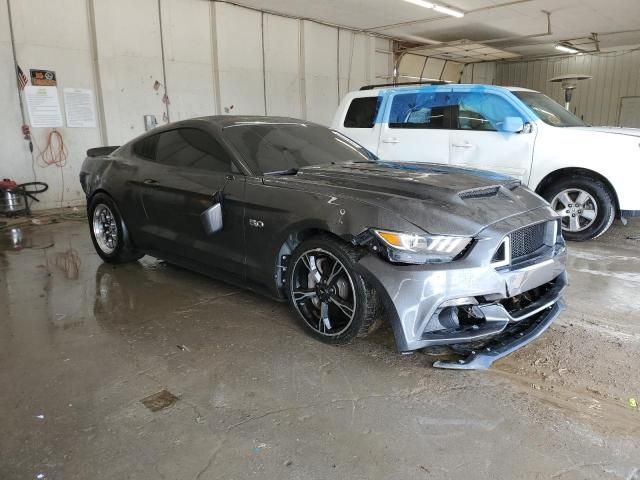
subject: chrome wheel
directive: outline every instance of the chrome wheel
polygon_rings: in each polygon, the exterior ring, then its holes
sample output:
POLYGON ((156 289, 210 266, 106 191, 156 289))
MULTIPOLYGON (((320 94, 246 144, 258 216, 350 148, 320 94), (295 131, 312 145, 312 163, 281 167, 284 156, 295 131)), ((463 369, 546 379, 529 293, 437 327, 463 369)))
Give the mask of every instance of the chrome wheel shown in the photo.
POLYGON ((354 284, 352 278, 342 262, 331 253, 322 249, 315 249, 304 252, 294 263, 291 277, 290 294, 296 309, 310 327, 317 332, 326 336, 334 336, 339 335, 349 328, 354 319, 356 311, 356 302, 354 284))
POLYGON ((552 208, 562 217, 562 229, 571 232, 577 232, 582 231, 590 227, 596 220, 598 213, 598 205, 596 200, 590 193, 581 189, 574 188, 561 191, 552 199, 551 204, 552 208))
POLYGON ((114 252, 118 243, 118 229, 116 220, 110 208, 104 204, 98 204, 94 210, 92 222, 93 234, 100 249, 106 254, 110 254, 114 252))

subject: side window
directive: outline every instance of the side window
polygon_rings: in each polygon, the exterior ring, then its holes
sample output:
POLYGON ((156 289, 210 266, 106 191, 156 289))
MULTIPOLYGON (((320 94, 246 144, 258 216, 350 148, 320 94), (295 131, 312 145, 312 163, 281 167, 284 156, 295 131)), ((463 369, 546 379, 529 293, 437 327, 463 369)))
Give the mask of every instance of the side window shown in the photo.
POLYGON ((156 149, 157 144, 159 135, 153 135, 143 139, 138 142, 133 146, 133 150, 135 154, 141 157, 152 161, 155 159, 156 149))
POLYGON ((419 92, 415 93, 398 94, 393 97, 389 119, 389 128, 395 128, 430 129, 444 129, 449 128, 449 94, 444 92, 419 92))
POLYGON ((236 173, 232 160, 217 140, 207 133, 193 128, 183 128, 160 133, 156 153, 156 162, 163 164, 177 167, 198 169, 224 173, 236 173))
POLYGON ((506 117, 521 117, 521 115, 515 107, 505 99, 491 93, 473 92, 454 94, 452 100, 454 111, 454 123, 457 129, 468 130, 497 131, 501 131, 506 117))
POLYGON ((375 97, 366 97, 354 98, 351 103, 346 114, 343 126, 349 128, 371 128, 374 126, 376 117, 379 109, 382 97, 377 96, 375 97))

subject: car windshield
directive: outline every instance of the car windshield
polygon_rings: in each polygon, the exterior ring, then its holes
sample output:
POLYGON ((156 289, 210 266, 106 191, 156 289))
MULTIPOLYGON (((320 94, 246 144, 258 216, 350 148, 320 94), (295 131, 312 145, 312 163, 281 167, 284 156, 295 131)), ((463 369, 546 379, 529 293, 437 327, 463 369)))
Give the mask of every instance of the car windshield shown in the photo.
POLYGON ((299 168, 316 165, 360 162, 373 162, 378 159, 370 152, 344 135, 324 127, 305 123, 265 122, 244 123, 234 124, 223 129, 223 136, 234 146, 253 169, 262 174, 279 174, 295 173, 299 168))
POLYGON ((526 91, 513 91, 512 93, 528 106, 543 122, 555 127, 566 127, 587 126, 584 122, 576 116, 564 108, 556 102, 542 93, 526 91))

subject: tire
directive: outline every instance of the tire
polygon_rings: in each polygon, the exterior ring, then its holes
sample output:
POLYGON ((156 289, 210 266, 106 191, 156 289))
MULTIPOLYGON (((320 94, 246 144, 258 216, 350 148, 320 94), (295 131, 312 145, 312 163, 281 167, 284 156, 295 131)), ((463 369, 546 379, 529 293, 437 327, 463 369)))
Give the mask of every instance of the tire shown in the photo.
POLYGON ((566 178, 557 180, 544 190, 543 196, 562 217, 563 234, 566 239, 574 241, 583 241, 596 238, 608 230, 614 221, 616 210, 614 196, 610 189, 601 181, 584 175, 573 175, 566 178))
POLYGON ((346 344, 358 337, 365 337, 375 324, 381 313, 381 305, 378 294, 352 267, 364 254, 345 242, 327 235, 320 235, 304 241, 293 252, 289 260, 287 271, 287 294, 290 307, 304 328, 313 337, 327 344, 346 344), (328 326, 323 319, 323 313, 328 321, 328 326))
POLYGON ((111 197, 103 193, 98 193, 91 198, 88 207, 88 216, 91 238, 95 249, 99 256, 107 263, 118 264, 136 261, 144 255, 136 250, 131 240, 128 230, 116 205, 111 197))

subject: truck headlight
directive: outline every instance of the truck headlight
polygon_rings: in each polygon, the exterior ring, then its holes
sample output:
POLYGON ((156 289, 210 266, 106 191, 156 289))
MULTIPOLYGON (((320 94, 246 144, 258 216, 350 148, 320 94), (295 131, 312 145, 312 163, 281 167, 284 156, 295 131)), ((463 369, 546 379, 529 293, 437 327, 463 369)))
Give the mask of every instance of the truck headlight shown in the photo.
POLYGON ((468 237, 414 234, 373 229, 374 233, 387 249, 387 255, 390 261, 400 263, 406 263, 417 264, 450 262, 460 255, 469 245, 473 239, 468 237))

